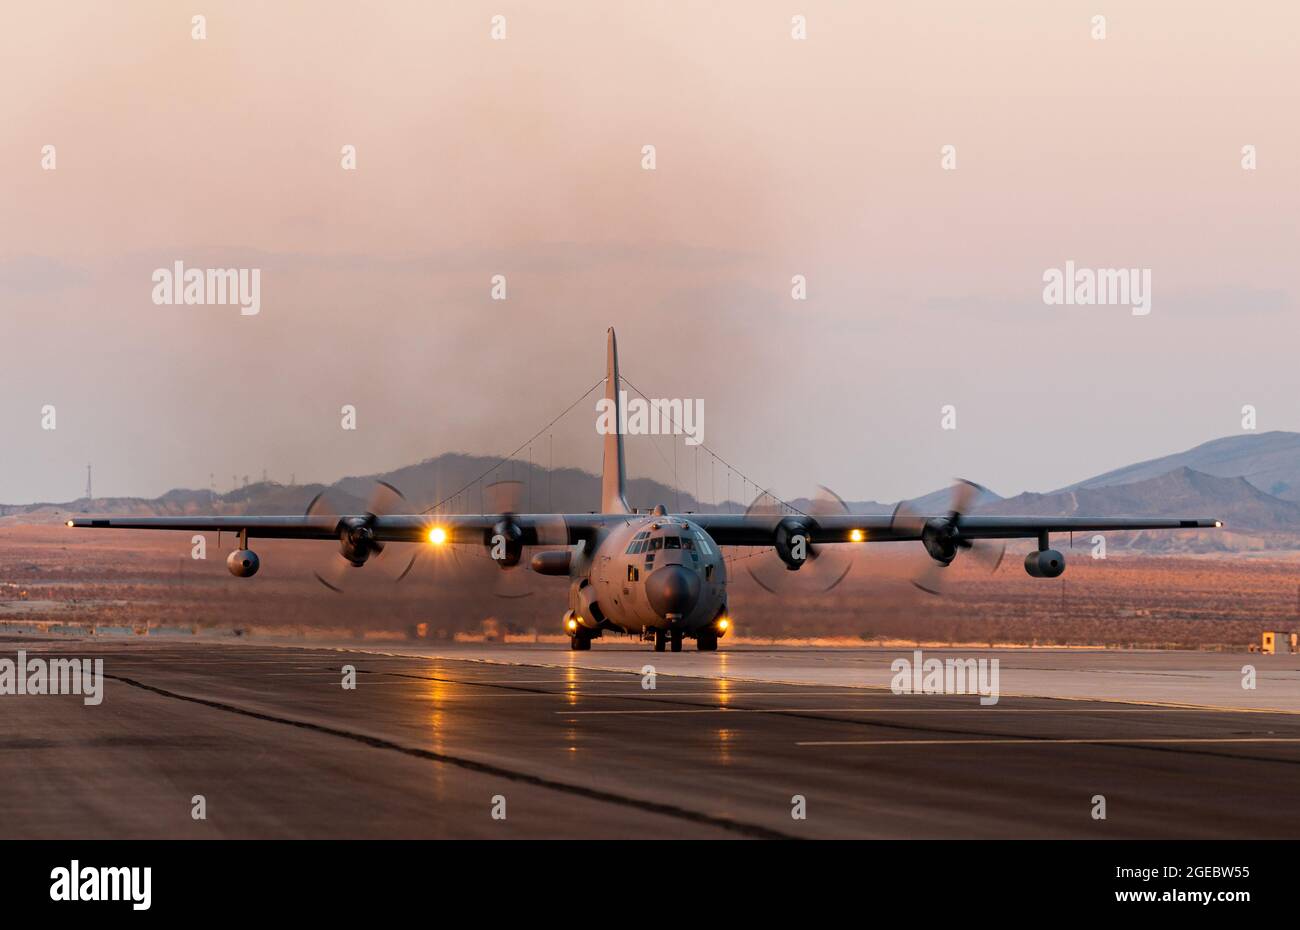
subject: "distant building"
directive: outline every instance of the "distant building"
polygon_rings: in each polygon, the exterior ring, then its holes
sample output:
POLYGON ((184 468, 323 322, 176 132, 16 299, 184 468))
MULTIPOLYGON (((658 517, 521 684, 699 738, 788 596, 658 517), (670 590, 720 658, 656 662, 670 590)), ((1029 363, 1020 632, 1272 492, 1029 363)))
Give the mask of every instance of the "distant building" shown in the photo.
POLYGON ((1300 651, 1300 646, 1298 642, 1300 635, 1295 632, 1267 631, 1262 633, 1261 654, 1294 654, 1300 651))

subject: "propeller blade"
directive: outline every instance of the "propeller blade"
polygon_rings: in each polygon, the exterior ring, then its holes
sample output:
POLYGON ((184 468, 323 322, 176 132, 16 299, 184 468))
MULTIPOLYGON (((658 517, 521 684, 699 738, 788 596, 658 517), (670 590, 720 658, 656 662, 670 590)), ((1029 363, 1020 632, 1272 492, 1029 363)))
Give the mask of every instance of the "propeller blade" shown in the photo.
POLYGON ((942 594, 944 587, 943 583, 944 573, 948 566, 944 563, 933 560, 926 556, 926 565, 923 565, 912 580, 912 584, 920 590, 926 593, 937 596, 942 594))
POLYGON ((1005 555, 1006 547, 1005 542, 990 540, 973 540, 968 551, 970 559, 985 569, 991 574, 997 571, 1005 555))
POLYGON ((368 499, 366 510, 367 515, 374 516, 381 516, 405 511, 406 500, 403 494, 391 484, 382 480, 377 480, 368 499))
POLYGON ((412 570, 420 556, 423 550, 417 547, 415 551, 412 555, 406 566, 398 576, 394 580, 394 584, 400 583, 412 570))
MULTIPOLYGON (((743 559, 746 571, 759 587, 771 594, 780 595, 788 591, 816 594, 826 593, 839 585, 853 568, 855 551, 851 547, 839 545, 817 545, 806 541, 805 561, 793 572, 775 549, 743 559)), ((770 517, 774 522, 783 518, 806 522, 815 527, 818 517, 848 514, 851 510, 839 495, 824 486, 819 485, 811 498, 799 512, 766 491, 757 496, 746 510, 746 515, 770 517)))
MULTIPOLYGON (((483 488, 484 509, 489 513, 499 515, 503 521, 515 518, 525 508, 526 486, 523 482, 511 479, 494 482, 483 488)), ((495 576, 492 587, 492 596, 503 599, 522 599, 532 596, 533 592, 527 589, 527 573, 517 571, 525 561, 522 557, 517 565, 498 564, 494 561, 495 576)))
POLYGON ((355 567, 340 555, 336 555, 329 563, 323 575, 320 571, 313 571, 314 577, 324 586, 334 592, 340 594, 345 593, 345 572, 355 567))
MULTIPOLYGON (((363 537, 370 532, 376 518, 392 513, 399 513, 407 509, 405 496, 394 485, 377 479, 366 500, 363 521, 359 527, 355 518, 350 519, 349 525, 355 534, 363 537)), ((339 594, 346 593, 347 581, 353 577, 347 574, 348 569, 357 567, 341 554, 336 554, 323 571, 313 571, 313 576, 325 587, 339 594)), ((339 520, 342 516, 329 498, 329 489, 325 489, 314 496, 305 510, 305 516, 329 516, 339 520)), ((360 556, 364 561, 381 560, 387 546, 371 538, 360 550, 360 556)), ((411 570, 420 553, 418 547, 411 559, 394 581, 401 581, 411 570)))
POLYGON ((981 495, 987 490, 975 482, 960 478, 955 480, 952 492, 952 502, 949 510, 958 516, 968 513, 978 502, 981 495))
POLYGON ((891 518, 891 530, 902 536, 919 536, 926 524, 927 518, 906 501, 900 501, 896 506, 891 518))
POLYGON ((979 504, 981 497, 989 493, 983 486, 966 479, 957 479, 952 487, 950 507, 945 517, 927 518, 904 501, 896 507, 891 525, 899 534, 923 535, 927 546, 932 544, 941 552, 946 551, 948 561, 932 556, 929 548, 922 547, 920 558, 921 563, 913 574, 912 584, 920 590, 933 595, 943 594, 945 574, 950 562, 963 551, 967 552, 972 563, 992 573, 999 568, 1005 553, 1005 544, 1000 541, 963 539, 961 535, 961 518, 979 504))

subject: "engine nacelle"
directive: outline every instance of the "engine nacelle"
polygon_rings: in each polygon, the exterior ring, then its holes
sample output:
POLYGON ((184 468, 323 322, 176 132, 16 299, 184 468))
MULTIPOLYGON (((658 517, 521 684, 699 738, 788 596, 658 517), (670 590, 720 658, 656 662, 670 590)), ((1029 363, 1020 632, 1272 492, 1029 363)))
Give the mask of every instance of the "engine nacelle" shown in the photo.
POLYGON ((940 523, 936 524, 932 522, 926 525, 922 531, 921 539, 924 547, 932 559, 944 565, 950 564, 957 555, 957 545, 955 533, 953 527, 947 523, 940 523))
POLYGON ((1041 578, 1054 578, 1059 576, 1065 571, 1065 560, 1062 553, 1053 549, 1045 549, 1032 552, 1026 556, 1024 564, 1026 572, 1032 577, 1041 578))
POLYGON ((496 523, 486 535, 485 544, 489 555, 502 569, 511 568, 518 565, 521 559, 523 550, 523 533, 519 526, 511 520, 501 520, 496 523))
POLYGON ((231 552, 227 558, 227 566, 229 571, 237 577, 250 577, 256 574, 260 566, 260 560, 256 553, 249 549, 238 549, 231 552))
POLYGON ((383 551, 383 545, 374 538, 373 528, 364 521, 345 523, 340 528, 340 554, 355 567, 362 567, 371 555, 376 555, 383 551))
POLYGON ((793 571, 800 569, 811 554, 810 528, 806 522, 795 518, 786 518, 779 523, 774 534, 774 548, 779 558, 784 562, 787 569, 793 571))
POLYGON ((553 576, 569 576, 571 567, 572 555, 570 551, 546 551, 534 555, 531 560, 531 569, 538 574, 553 576))

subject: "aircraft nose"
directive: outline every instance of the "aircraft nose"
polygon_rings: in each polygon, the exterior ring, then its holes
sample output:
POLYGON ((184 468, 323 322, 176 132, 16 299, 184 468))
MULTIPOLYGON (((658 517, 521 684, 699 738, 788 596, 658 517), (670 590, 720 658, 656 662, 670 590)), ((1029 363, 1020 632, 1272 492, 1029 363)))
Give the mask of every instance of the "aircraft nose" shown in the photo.
POLYGON ((699 598, 701 584, 698 574, 680 565, 664 565, 650 573, 646 580, 646 592, 652 607, 662 616, 688 614, 699 598))

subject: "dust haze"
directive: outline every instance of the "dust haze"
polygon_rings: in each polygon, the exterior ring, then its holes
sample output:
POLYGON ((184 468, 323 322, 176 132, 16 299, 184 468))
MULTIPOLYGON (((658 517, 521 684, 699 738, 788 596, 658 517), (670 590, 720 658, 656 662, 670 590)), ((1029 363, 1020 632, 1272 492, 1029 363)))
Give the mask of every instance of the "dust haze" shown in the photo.
MULTIPOLYGON (((0 501, 68 500, 81 494, 86 462, 94 462, 96 494, 155 496, 175 486, 227 489, 247 477, 319 482, 398 467, 446 451, 509 452, 602 376, 604 328, 618 327, 625 376, 653 395, 705 399, 706 442, 766 486, 793 496, 824 482, 846 498, 888 500, 930 491, 963 473, 1006 493, 1040 490, 1236 431, 1242 403, 1258 406, 1262 429, 1295 428, 1294 275, 1297 128, 1293 9, 1247 9, 1224 21, 1214 4, 1153 3, 1128 12, 1104 44, 1087 38, 1088 8, 1015 2, 990 12, 951 2, 900 20, 888 9, 808 4, 809 41, 791 42, 787 6, 729 2, 687 8, 525 3, 508 10, 508 40, 490 40, 490 4, 387 4, 367 11, 340 4, 207 4, 208 39, 190 39, 190 12, 156 1, 112 9, 92 3, 10 5, 0 37, 3 202, 0 295, 7 347, 0 501), (1040 298, 1042 270, 1065 262, 1153 268, 1154 313, 1141 321, 1113 308, 1045 308, 1040 298), (179 259, 193 267, 260 267, 263 311, 152 304, 150 273, 179 259), (1259 171, 1242 172, 1238 152, 1248 142, 1262 151, 1259 171), (941 405, 958 405, 960 429, 939 431, 941 405), (940 171, 939 148, 957 145, 958 170, 940 171), (340 430, 341 405, 356 405, 358 430, 340 430), (792 275, 808 276, 808 300, 791 300, 792 275), (39 169, 44 144, 57 145, 57 171, 39 169), (341 146, 357 146, 357 171, 340 169, 341 146), (489 298, 495 274, 507 276, 508 300, 489 298), (43 405, 58 408, 58 429, 40 429, 43 405), (642 146, 656 146, 657 169, 642 170, 642 146)), ((578 409, 544 440, 555 465, 600 467, 592 411, 578 409)), ((629 442, 632 473, 671 477, 672 443, 629 442)))

